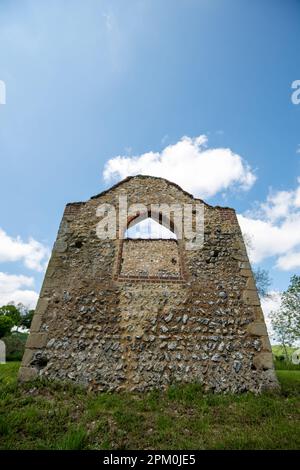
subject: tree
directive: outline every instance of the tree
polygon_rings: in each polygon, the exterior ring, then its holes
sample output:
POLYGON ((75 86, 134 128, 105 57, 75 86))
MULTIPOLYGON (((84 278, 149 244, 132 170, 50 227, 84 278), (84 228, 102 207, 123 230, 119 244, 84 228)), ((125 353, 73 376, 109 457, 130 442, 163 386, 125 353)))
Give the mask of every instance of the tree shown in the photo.
POLYGON ((1 315, 0 318, 0 338, 10 333, 11 329, 13 326, 13 321, 9 316, 1 315))
POLYGON ((261 298, 268 297, 269 295, 268 291, 272 283, 268 271, 264 269, 258 268, 253 270, 253 273, 258 293, 261 298))
POLYGON ((7 305, 0 307, 0 317, 6 317, 11 319, 13 323, 12 326, 18 327, 30 328, 31 322, 34 314, 34 310, 30 310, 21 303, 16 304, 12 303, 7 305))
POLYGON ((34 313, 34 310, 27 310, 25 314, 23 316, 22 314, 20 326, 22 326, 28 329, 30 328, 34 313))
POLYGON ((284 350, 287 361, 288 359, 288 354, 287 347, 293 345, 300 337, 300 276, 295 275, 291 277, 289 287, 282 295, 281 300, 281 304, 278 310, 274 312, 271 312, 271 321, 275 336, 282 346, 284 350))
MULTIPOLYGON (((253 273, 255 281, 259 296, 262 298, 270 297, 269 291, 272 281, 267 270, 258 267, 257 269, 252 268, 253 273)), ((254 250, 253 245, 253 237, 248 233, 244 232, 243 235, 244 242, 248 253, 249 258, 251 258, 251 254, 254 250)))
POLYGON ((21 315, 20 308, 19 308, 13 304, 9 304, 9 305, 2 306, 0 309, 0 316, 2 316, 2 315, 6 317, 11 318, 12 322, 13 322, 13 326, 19 326, 21 321, 21 315))

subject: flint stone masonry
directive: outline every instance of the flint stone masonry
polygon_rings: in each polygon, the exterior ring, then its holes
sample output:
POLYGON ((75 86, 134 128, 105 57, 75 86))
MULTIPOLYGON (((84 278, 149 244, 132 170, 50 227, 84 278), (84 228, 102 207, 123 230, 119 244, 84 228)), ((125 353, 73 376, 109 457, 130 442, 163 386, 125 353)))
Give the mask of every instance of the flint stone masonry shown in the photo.
POLYGON ((36 377, 75 382, 97 391, 143 391, 155 388, 163 389, 173 383, 200 382, 205 390, 239 393, 249 390, 256 393, 266 389, 278 389, 266 327, 244 243, 234 209, 214 207, 204 203, 204 245, 201 249, 187 250, 185 240, 140 240, 98 239, 95 229, 99 220, 95 211, 100 204, 111 204, 118 208, 119 195, 127 195, 129 205, 134 203, 151 204, 203 204, 201 200, 195 199, 176 185, 164 179, 145 176, 137 176, 129 178, 85 202, 68 204, 65 209, 38 302, 19 375, 21 381, 31 380, 36 377))
POLYGON ((174 277, 179 279, 181 276, 179 251, 178 248, 178 244, 176 240, 158 240, 152 239, 138 240, 132 240, 124 240, 122 252, 122 256, 120 272, 120 277, 125 277, 166 278, 174 277))

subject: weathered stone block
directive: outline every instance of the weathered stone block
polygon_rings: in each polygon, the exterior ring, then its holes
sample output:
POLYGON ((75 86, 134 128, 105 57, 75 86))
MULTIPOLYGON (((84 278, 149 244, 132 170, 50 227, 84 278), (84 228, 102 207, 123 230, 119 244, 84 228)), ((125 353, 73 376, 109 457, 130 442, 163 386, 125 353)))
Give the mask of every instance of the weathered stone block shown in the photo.
POLYGON ((246 284, 246 289, 248 290, 252 290, 256 291, 256 286, 253 276, 249 276, 251 277, 248 277, 246 284))
POLYGON ((22 366, 19 371, 18 379, 22 382, 25 382, 30 381, 36 378, 38 374, 38 370, 32 367, 24 367, 22 366))
POLYGON ((54 250, 58 253, 63 253, 67 250, 68 246, 66 242, 62 239, 58 239, 55 244, 54 246, 54 250))
POLYGON ((35 349, 40 349, 46 346, 47 338, 47 334, 45 333, 39 333, 31 332, 26 343, 26 348, 35 349))
POLYGON ((47 309, 49 303, 49 299, 48 298, 44 298, 40 297, 40 298, 37 305, 36 309, 35 314, 38 313, 39 315, 43 315, 47 309))
POLYGON ((31 332, 39 332, 41 325, 42 319, 41 315, 36 312, 33 317, 30 329, 31 332))
POLYGON ((253 362, 254 366, 258 369, 266 370, 268 369, 272 369, 274 368, 273 361, 273 357, 271 352, 261 352, 256 356, 254 357, 253 362))
POLYGON ((22 366, 25 367, 29 366, 32 359, 33 358, 34 350, 27 348, 26 349, 24 353, 22 362, 22 366))
POLYGON ((240 269, 239 274, 241 275, 239 276, 248 277, 252 277, 253 275, 252 271, 251 271, 250 267, 248 268, 244 268, 240 269))
POLYGON ((262 345, 262 350, 265 352, 272 352, 271 344, 268 336, 263 336, 259 339, 261 339, 262 345))
POLYGON ((260 300, 259 298, 256 290, 249 290, 247 289, 243 291, 243 293, 242 297, 243 301, 249 305, 255 306, 259 306, 260 304, 260 300))
POLYGON ((266 326, 264 322, 252 322, 254 323, 250 323, 247 328, 247 332, 252 335, 262 336, 266 336, 268 335, 266 326))

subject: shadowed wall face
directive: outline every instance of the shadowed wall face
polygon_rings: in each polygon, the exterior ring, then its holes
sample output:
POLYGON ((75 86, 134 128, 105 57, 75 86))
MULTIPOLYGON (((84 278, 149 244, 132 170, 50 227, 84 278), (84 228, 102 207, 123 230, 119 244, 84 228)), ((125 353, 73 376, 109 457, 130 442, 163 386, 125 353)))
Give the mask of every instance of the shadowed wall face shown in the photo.
POLYGON ((219 392, 259 391, 278 387, 273 365, 270 345, 264 319, 243 240, 234 210, 205 205, 204 245, 201 249, 186 250, 184 240, 121 240, 99 239, 96 233, 97 219, 96 210, 100 204, 118 205, 119 196, 127 194, 129 204, 197 204, 201 203, 175 185, 160 178, 136 176, 128 179, 87 202, 70 204, 66 206, 38 302, 19 375, 23 381, 39 376, 51 379, 74 381, 95 390, 146 390, 165 387, 176 382, 201 382, 205 388, 219 392))

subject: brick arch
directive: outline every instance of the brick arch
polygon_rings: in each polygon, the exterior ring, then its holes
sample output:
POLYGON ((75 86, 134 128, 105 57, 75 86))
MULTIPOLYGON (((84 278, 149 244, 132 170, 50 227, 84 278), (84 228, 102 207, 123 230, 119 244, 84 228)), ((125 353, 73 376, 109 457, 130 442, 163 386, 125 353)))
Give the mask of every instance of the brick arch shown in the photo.
POLYGON ((182 246, 182 240, 177 240, 177 232, 172 212, 169 218, 160 211, 151 211, 150 204, 144 212, 138 212, 134 215, 128 217, 126 227, 123 233, 123 237, 117 242, 119 243, 115 267, 115 280, 119 281, 170 282, 182 282, 185 278, 185 272, 183 263, 182 246), (168 239, 164 238, 137 238, 133 239, 124 237, 127 229, 132 227, 149 218, 150 218, 175 234, 176 238, 172 238, 168 239), (155 263, 161 267, 156 272, 151 265, 155 266, 155 263), (128 271, 128 256, 130 252, 131 264, 128 271), (138 269, 143 265, 144 269, 138 269), (133 269, 136 264, 136 271, 133 269), (163 268, 161 266, 163 261, 163 268))

